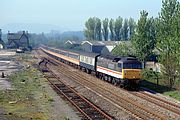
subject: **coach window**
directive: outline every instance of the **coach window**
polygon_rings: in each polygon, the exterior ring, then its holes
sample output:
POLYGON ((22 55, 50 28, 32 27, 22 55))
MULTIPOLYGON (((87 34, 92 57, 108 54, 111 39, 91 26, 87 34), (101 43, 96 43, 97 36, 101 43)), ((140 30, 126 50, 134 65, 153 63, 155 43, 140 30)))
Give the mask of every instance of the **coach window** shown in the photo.
POLYGON ((121 73, 122 71, 122 63, 118 63, 118 71, 119 69, 121 73))
POLYGON ((111 63, 109 63, 108 66, 108 68, 114 70, 115 69, 115 65, 111 63))

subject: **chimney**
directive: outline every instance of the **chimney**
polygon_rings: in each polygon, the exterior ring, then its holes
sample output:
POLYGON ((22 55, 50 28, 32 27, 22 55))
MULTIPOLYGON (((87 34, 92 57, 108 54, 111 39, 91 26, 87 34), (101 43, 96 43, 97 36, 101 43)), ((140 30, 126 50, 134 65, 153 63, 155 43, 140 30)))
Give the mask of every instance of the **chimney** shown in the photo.
POLYGON ((0 28, 0 42, 2 39, 1 40, 2 35, 2 30, 0 28))
POLYGON ((26 35, 28 35, 28 31, 26 31, 26 35))

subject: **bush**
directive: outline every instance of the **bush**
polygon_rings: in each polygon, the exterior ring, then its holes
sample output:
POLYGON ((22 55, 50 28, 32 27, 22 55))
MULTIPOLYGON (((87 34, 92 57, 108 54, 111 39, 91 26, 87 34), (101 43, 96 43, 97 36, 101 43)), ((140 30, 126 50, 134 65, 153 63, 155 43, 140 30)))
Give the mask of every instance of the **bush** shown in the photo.
POLYGON ((146 80, 150 82, 157 83, 156 79, 157 81, 159 77, 159 73, 149 69, 143 69, 142 72, 142 79, 146 80))

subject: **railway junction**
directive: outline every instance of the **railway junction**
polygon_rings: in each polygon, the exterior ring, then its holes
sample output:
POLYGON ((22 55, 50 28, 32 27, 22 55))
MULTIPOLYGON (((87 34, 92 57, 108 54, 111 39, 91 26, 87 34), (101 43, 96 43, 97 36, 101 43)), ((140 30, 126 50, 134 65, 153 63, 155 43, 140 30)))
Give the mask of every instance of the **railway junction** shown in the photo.
MULTIPOLYGON (((64 82, 69 86, 70 86, 77 91, 78 91, 91 101, 96 104, 111 117, 114 117, 111 119, 179 119, 179 109, 179 105, 178 101, 176 102, 169 102, 163 98, 160 97, 143 90, 138 92, 134 91, 128 91, 104 82, 99 80, 93 76, 91 76, 88 74, 84 74, 83 72, 73 68, 50 57, 45 54, 44 54, 46 57, 43 56, 43 60, 45 63, 44 68, 46 72, 50 72, 54 74, 55 74, 56 78, 64 82)), ((43 55, 43 52, 39 54, 43 55)))
MULTIPOLYGON (((21 114, 22 109, 8 111, 7 108, 0 107, 0 117, 3 120, 17 118, 22 119, 36 119, 36 118, 44 120, 52 119, 56 120, 63 119, 69 119, 76 120, 80 119, 99 120, 137 120, 151 119, 164 120, 180 120, 180 101, 158 94, 153 94, 143 89, 136 91, 129 91, 109 83, 83 71, 78 69, 74 66, 68 65, 59 61, 59 60, 53 58, 45 53, 40 49, 37 49, 30 54, 23 56, 25 55, 15 55, 15 53, 11 53, 12 61, 10 57, 1 58, 1 76, 3 71, 5 75, 5 78, 1 78, 1 87, 6 91, 11 88, 13 92, 13 89, 18 89, 13 87, 14 83, 11 82, 7 76, 11 76, 11 74, 18 74, 18 71, 22 72, 30 69, 34 71, 36 68, 37 72, 29 74, 34 78, 36 82, 39 81, 37 86, 40 86, 36 91, 31 89, 30 97, 26 98, 26 99, 30 100, 30 98, 34 99, 39 102, 35 102, 30 103, 36 108, 30 107, 28 112, 32 114, 30 115, 24 115, 28 113, 21 114), (41 111, 39 116, 32 115, 33 111, 37 112, 41 111), (35 77, 32 75, 36 73, 41 75, 35 77), (21 61, 24 59, 25 63, 21 61), (10 71, 8 72, 7 67, 10 71), (39 79, 40 76, 43 78, 39 79)), ((23 100, 12 100, 10 101, 2 102, 5 104, 7 102, 12 107, 23 102, 23 100)), ((26 79, 23 81, 21 81, 21 85, 26 85, 26 79)))

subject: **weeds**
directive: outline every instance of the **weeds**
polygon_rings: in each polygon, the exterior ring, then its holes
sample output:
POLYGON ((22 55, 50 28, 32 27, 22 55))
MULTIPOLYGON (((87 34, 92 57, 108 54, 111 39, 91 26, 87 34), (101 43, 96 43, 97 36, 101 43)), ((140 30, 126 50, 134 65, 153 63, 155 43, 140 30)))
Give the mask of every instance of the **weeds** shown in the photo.
MULTIPOLYGON (((23 70, 25 71, 20 71, 15 74, 10 75, 9 78, 14 90, 10 90, 0 91, 0 105, 4 107, 6 112, 6 117, 10 119, 14 117, 13 116, 18 118, 18 120, 31 119, 31 118, 36 119, 47 120, 47 116, 40 112, 37 112, 38 106, 37 108, 37 104, 34 98, 34 92, 37 91, 41 91, 40 82, 41 78, 39 77, 41 76, 37 70, 32 68, 33 69, 23 70), (10 113, 12 114, 9 114, 10 113)), ((50 98, 45 100, 47 101, 53 101, 53 99, 49 97, 50 98)))
POLYGON ((157 92, 161 93, 165 95, 167 95, 174 98, 178 100, 180 100, 180 79, 178 78, 176 79, 175 84, 173 88, 170 88, 166 82, 165 78, 162 75, 162 74, 155 72, 154 71, 145 69, 145 70, 142 71, 142 76, 145 81, 143 82, 142 82, 141 86, 148 88, 157 92))

